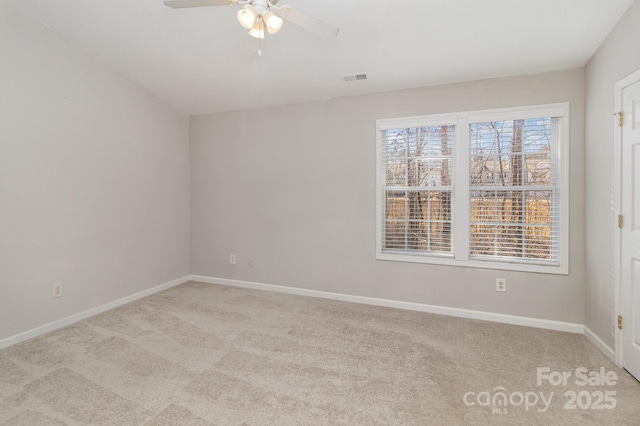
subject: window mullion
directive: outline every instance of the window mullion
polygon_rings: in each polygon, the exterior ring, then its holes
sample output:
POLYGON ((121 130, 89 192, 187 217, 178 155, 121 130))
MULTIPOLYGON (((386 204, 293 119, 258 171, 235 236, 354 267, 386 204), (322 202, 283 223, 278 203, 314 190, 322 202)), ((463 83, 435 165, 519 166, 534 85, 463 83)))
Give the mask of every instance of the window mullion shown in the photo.
MULTIPOLYGON (((409 194, 408 190, 405 190, 404 207, 405 216, 404 218, 405 222, 404 237, 404 246, 405 250, 409 248, 409 237, 410 219, 409 208, 409 194)), ((410 140, 410 135, 411 129, 407 127, 406 132, 406 139, 404 160, 405 168, 405 172, 404 183, 406 188, 410 187, 409 186, 409 162, 410 140)))
POLYGON ((470 190, 469 186, 470 176, 470 166, 469 129, 468 120, 464 117, 459 117, 455 128, 454 141, 453 143, 454 149, 455 174, 454 175, 455 182, 452 182, 452 200, 453 214, 452 237, 455 256, 455 260, 469 260, 470 236, 470 190))

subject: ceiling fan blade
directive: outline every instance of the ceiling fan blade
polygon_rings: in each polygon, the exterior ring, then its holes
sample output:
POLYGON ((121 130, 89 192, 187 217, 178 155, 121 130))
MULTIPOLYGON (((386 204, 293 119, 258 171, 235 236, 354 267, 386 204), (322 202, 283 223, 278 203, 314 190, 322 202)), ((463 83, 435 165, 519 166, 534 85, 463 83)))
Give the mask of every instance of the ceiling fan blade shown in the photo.
POLYGON ((339 29, 332 26, 318 19, 292 8, 288 6, 283 6, 279 7, 274 7, 278 14, 285 20, 326 38, 334 38, 338 36, 339 29))
POLYGON ((235 0, 165 0, 164 5, 173 8, 190 8, 195 7, 218 6, 222 6, 239 4, 239 2, 235 0))

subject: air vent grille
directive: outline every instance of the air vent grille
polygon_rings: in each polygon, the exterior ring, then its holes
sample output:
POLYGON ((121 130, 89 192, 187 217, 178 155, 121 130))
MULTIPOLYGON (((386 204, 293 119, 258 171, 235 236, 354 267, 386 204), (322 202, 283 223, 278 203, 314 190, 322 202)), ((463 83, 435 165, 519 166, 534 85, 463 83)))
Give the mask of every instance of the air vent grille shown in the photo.
POLYGON ((346 75, 341 76, 341 79, 345 82, 349 82, 367 80, 367 78, 368 78, 366 73, 360 73, 356 74, 346 75))

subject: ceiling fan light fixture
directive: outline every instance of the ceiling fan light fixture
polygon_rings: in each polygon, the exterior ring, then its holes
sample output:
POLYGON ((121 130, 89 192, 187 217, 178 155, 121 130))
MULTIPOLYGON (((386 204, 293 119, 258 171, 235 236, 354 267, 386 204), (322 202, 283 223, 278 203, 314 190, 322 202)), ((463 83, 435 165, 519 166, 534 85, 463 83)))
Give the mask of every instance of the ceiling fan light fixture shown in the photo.
POLYGON ((165 6, 176 9, 210 6, 220 6, 237 5, 242 7, 237 13, 237 18, 240 24, 249 31, 252 37, 263 39, 267 31, 271 34, 277 33, 283 25, 283 20, 311 31, 324 38, 332 39, 338 36, 339 29, 287 5, 278 6, 281 0, 164 0, 165 6))
POLYGON ((274 34, 278 32, 282 28, 283 24, 283 20, 272 12, 268 11, 263 15, 263 19, 269 33, 270 34, 274 34))
POLYGON ((257 12, 253 6, 249 4, 247 4, 237 13, 237 17, 240 24, 245 28, 251 30, 255 24, 259 16, 257 12))
POLYGON ((264 30, 265 24, 262 18, 263 17, 258 17, 255 21, 252 27, 249 31, 248 34, 252 37, 259 39, 265 39, 265 32, 264 30))

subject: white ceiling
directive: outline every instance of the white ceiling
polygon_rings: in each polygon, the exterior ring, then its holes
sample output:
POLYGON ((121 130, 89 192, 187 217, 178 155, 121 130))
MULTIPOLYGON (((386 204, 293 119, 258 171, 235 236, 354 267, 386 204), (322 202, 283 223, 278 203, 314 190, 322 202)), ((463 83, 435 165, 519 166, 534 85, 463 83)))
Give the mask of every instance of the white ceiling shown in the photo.
POLYGON ((326 40, 287 22, 278 34, 268 37, 261 57, 250 48, 245 29, 240 26, 235 16, 239 6, 204 7, 189 9, 169 9, 159 0, 10 0, 14 5, 129 77, 179 110, 190 115, 333 98, 344 96, 496 77, 544 72, 584 66, 634 0, 281 0, 280 5, 286 4, 340 28, 337 39, 326 40), (340 75, 368 73, 369 80, 344 84, 340 75))

